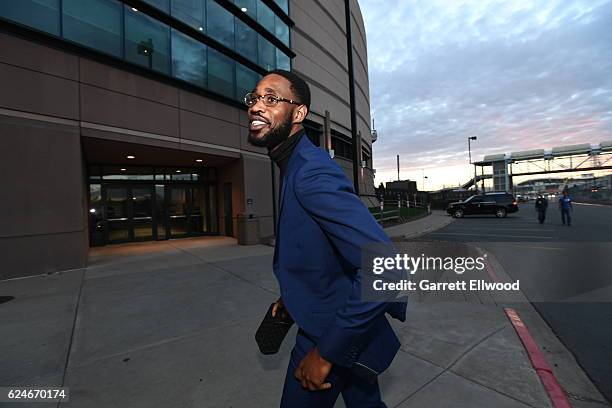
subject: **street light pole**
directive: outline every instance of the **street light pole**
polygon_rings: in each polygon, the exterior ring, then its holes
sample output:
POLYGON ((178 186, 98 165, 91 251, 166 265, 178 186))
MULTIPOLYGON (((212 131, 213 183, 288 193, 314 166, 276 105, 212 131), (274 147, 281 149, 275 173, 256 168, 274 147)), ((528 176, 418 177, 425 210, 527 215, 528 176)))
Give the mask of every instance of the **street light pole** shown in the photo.
MULTIPOLYGON (((472 136, 467 138, 468 142, 468 149, 469 159, 469 163, 472 164, 471 157, 471 141, 474 140, 474 141, 478 139, 477 138, 476 136, 472 136)), ((476 180, 477 179, 476 172, 476 167, 474 164, 474 175, 473 182, 475 191, 477 191, 476 180)))
POLYGON ((400 168, 399 155, 397 155, 397 180, 400 181, 400 168))

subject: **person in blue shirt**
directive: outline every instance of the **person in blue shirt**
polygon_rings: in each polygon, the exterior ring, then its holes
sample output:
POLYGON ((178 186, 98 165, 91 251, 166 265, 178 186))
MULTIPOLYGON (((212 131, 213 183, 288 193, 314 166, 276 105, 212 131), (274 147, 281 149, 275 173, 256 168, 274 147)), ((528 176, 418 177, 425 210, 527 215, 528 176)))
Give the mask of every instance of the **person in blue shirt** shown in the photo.
POLYGON ((561 212, 561 216, 563 225, 571 226, 571 212, 573 209, 572 201, 567 191, 563 191, 563 195, 559 200, 559 208, 561 212))
POLYGON ((388 248, 392 243, 357 195, 341 167, 332 160, 328 152, 313 145, 302 126, 310 108, 310 91, 307 83, 292 71, 276 70, 268 73, 257 84, 254 90, 245 96, 249 119, 249 144, 267 148, 270 157, 280 170, 280 204, 273 264, 273 270, 279 284, 281 294, 272 311, 272 317, 281 309, 285 309, 299 328, 287 370, 280 404, 282 408, 332 408, 341 393, 348 408, 384 408, 377 379, 378 375, 389 367, 401 344, 386 316, 402 321, 406 320, 406 302, 362 301, 361 287, 366 267, 362 267, 363 248, 376 243, 388 248))

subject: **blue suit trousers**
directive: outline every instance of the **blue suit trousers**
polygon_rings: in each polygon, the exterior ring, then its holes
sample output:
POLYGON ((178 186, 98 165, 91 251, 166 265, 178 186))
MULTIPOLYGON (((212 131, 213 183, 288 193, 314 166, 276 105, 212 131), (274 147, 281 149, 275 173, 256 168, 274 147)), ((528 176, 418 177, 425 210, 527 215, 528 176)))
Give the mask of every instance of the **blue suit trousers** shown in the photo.
POLYGON ((300 329, 296 338, 296 343, 292 351, 286 375, 281 402, 281 408, 333 408, 336 401, 341 393, 347 408, 387 408, 382 401, 378 382, 371 384, 365 382, 354 376, 348 369, 335 365, 325 381, 331 383, 331 388, 323 391, 311 391, 302 387, 300 382, 295 378, 294 373, 301 361, 316 344, 316 339, 308 335, 300 329))

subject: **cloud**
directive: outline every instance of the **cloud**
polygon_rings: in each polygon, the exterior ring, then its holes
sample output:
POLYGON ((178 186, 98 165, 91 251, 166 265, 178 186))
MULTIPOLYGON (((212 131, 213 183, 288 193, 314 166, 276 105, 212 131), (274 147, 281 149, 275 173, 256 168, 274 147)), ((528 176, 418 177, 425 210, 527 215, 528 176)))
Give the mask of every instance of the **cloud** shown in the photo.
POLYGON ((395 177, 395 155, 400 154, 407 175, 420 178, 422 167, 441 176, 433 185, 456 184, 457 171, 465 181, 472 175, 467 160, 467 136, 477 135, 478 139, 473 145, 473 157, 479 159, 488 154, 589 142, 594 143, 612 139, 612 32, 612 1, 533 1, 489 0, 461 1, 433 0, 393 1, 361 0, 360 4, 366 25, 368 48, 372 114, 376 121, 379 139, 374 146, 374 162, 377 169, 377 183, 395 177))

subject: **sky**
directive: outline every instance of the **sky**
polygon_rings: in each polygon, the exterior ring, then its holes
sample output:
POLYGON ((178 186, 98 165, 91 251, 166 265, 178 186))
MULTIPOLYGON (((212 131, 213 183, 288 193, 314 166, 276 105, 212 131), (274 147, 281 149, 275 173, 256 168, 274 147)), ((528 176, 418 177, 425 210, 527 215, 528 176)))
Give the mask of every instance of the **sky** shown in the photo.
POLYGON ((467 137, 476 136, 478 140, 472 142, 472 159, 481 160, 483 155, 583 143, 596 143, 612 139, 612 0, 560 1, 473 0, 359 0, 366 27, 371 110, 379 137, 372 147, 377 184, 397 179, 396 154, 400 155, 401 179, 416 179, 421 190, 424 176, 427 190, 459 185, 472 177, 473 167, 469 165, 467 137))

